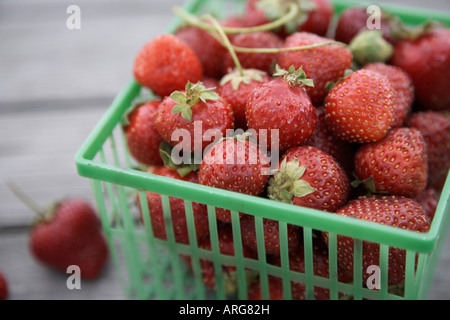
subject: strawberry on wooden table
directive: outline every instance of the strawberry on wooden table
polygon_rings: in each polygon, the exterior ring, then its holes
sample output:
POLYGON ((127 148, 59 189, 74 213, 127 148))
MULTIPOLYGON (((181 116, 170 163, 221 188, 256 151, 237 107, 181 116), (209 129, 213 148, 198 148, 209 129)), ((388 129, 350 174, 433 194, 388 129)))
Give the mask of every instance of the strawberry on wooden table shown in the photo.
POLYGON ((340 44, 330 44, 330 39, 306 32, 296 32, 286 38, 283 48, 288 48, 315 45, 328 44, 307 50, 279 52, 278 63, 282 69, 288 69, 292 64, 296 68, 302 68, 308 77, 313 80, 315 86, 307 87, 306 89, 314 105, 322 105, 327 93, 326 87, 329 82, 336 82, 345 75, 345 70, 352 68, 352 54, 350 50, 340 44))
POLYGON ((419 131, 415 129, 403 128, 398 128, 391 130, 385 138, 379 141, 362 145, 358 150, 355 156, 355 172, 361 181, 364 181, 372 185, 374 189, 369 186, 372 192, 386 192, 395 195, 413 198, 419 195, 425 188, 427 183, 428 171, 427 157, 425 140, 419 131))
POLYGON ((292 65, 288 70, 280 69, 277 65, 277 72, 274 74, 277 78, 254 89, 248 100, 245 113, 247 121, 248 127, 255 130, 260 144, 266 146, 269 150, 277 149, 282 151, 301 144, 305 142, 313 133, 317 117, 315 110, 307 93, 304 86, 313 86, 312 82, 301 68, 296 70, 292 65), (279 142, 278 146, 272 136, 277 133, 279 142))
POLYGON ((220 97, 214 90, 214 88, 206 88, 202 82, 193 83, 189 82, 185 86, 185 90, 172 92, 169 96, 164 99, 158 108, 154 124, 156 129, 164 140, 174 146, 180 145, 184 150, 189 150, 192 152, 202 152, 217 136, 224 137, 227 133, 227 129, 233 129, 234 123, 233 112, 228 102, 220 97), (209 130, 215 133, 209 139, 205 137, 205 133, 209 130), (196 136, 200 137, 201 141, 196 141, 196 136), (181 137, 177 137, 177 131, 181 137), (196 133, 196 126, 199 128, 196 133), (187 133, 187 137, 182 134, 187 133))
POLYGON ((159 146, 163 140, 156 129, 154 123, 156 112, 161 101, 159 100, 152 100, 132 106, 132 109, 127 118, 124 127, 126 140, 129 152, 139 163, 147 165, 162 165, 162 161, 159 152, 159 146))
POLYGON ((169 95, 176 90, 182 90, 188 81, 195 83, 201 80, 203 76, 203 72, 201 62, 195 52, 187 45, 174 35, 170 34, 163 34, 153 39, 144 45, 138 52, 135 58, 133 68, 133 73, 136 80, 139 84, 152 90, 154 93, 162 98, 169 95))
POLYGON ((365 143, 377 141, 386 136, 394 121, 394 93, 393 88, 389 80, 384 76, 376 72, 365 70, 359 70, 350 74, 343 80, 335 85, 329 92, 325 101, 325 120, 328 126, 334 135, 345 141, 353 143, 365 143))
POLYGON ((9 295, 8 284, 6 279, 3 273, 0 270, 0 300, 7 300, 9 295))
MULTIPOLYGON (((351 201, 345 206, 334 214, 367 221, 370 223, 376 223, 412 231, 424 233, 428 232, 430 228, 430 223, 421 205, 415 201, 405 197, 373 195, 373 196, 362 197, 351 201)), ((388 284, 393 285, 403 283, 405 279, 406 250, 390 247, 389 251, 388 274, 388 284)), ((353 273, 354 251, 354 239, 343 235, 337 235, 337 257, 339 266, 348 271, 353 273)), ((379 266, 380 248, 379 244, 367 241, 363 241, 362 248, 362 267, 363 283, 365 284, 370 274, 366 273, 369 266, 374 265, 379 266)), ((323 232, 323 236, 326 243, 328 243, 328 233, 323 232)))
MULTIPOLYGON (((270 165, 270 160, 264 151, 260 148, 258 144, 249 138, 247 134, 225 138, 213 145, 207 150, 201 163, 198 174, 200 184, 213 187, 255 196, 259 196, 264 191, 269 177, 268 172, 270 165)), ((231 222, 231 215, 229 210, 220 208, 216 208, 216 214, 218 219, 224 222, 231 222)))
POLYGON ((33 256, 44 265, 66 273, 69 266, 74 265, 80 267, 81 277, 85 279, 93 279, 98 278, 109 257, 109 249, 105 238, 103 234, 101 224, 97 214, 88 201, 81 198, 65 198, 50 205, 46 211, 42 209, 29 197, 21 190, 12 183, 8 183, 9 189, 37 215, 31 226, 29 238, 29 249, 33 256))

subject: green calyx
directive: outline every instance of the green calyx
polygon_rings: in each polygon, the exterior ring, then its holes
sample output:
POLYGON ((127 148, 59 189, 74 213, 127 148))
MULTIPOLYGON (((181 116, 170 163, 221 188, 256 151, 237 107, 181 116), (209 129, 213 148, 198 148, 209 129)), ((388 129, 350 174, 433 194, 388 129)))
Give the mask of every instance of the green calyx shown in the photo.
POLYGON ((170 144, 164 141, 160 145, 159 152, 160 150, 160 156, 163 162, 164 166, 171 168, 177 171, 180 176, 183 177, 194 171, 198 171, 199 167, 199 164, 196 164, 194 160, 194 155, 191 156, 191 160, 189 163, 185 163, 177 164, 173 161, 172 156, 172 152, 173 148, 170 144))
POLYGON ((310 11, 316 9, 315 3, 311 0, 260 0, 255 6, 259 9, 263 10, 267 19, 274 21, 286 16, 292 5, 297 7, 296 15, 291 19, 284 24, 285 30, 289 33, 293 33, 298 30, 298 27, 306 21, 308 17, 310 11))
POLYGON ((270 199, 285 203, 291 203, 293 197, 302 197, 317 191, 306 181, 301 179, 306 171, 306 166, 302 165, 299 165, 299 160, 295 158, 287 163, 287 159, 283 160, 278 171, 274 176, 269 179, 268 195, 270 199))
POLYGON ((392 56, 394 49, 392 45, 387 41, 383 37, 382 30, 363 30, 356 35, 349 45, 349 48, 353 55, 353 59, 356 64, 360 66, 363 66, 369 63, 380 62, 385 62, 389 60, 392 56))
POLYGON ((278 64, 275 67, 275 73, 272 75, 275 77, 281 77, 287 81, 291 87, 300 85, 314 87, 314 83, 312 79, 308 79, 306 74, 303 69, 302 66, 296 70, 294 65, 291 65, 288 70, 287 70, 280 68, 278 64))
POLYGON ((253 69, 243 69, 241 74, 241 70, 236 69, 229 73, 222 78, 220 82, 221 86, 229 82, 230 82, 233 89, 237 91, 242 83, 246 84, 250 84, 251 81, 255 81, 262 82, 264 77, 267 73, 261 70, 253 69))
POLYGON ((192 112, 191 108, 200 101, 205 102, 208 100, 217 100, 221 97, 215 92, 214 93, 215 88, 206 88, 201 81, 194 84, 188 81, 185 87, 185 92, 178 91, 174 91, 170 96, 173 101, 177 103, 173 108, 172 111, 173 114, 181 113, 181 116, 185 119, 191 122, 192 120, 192 112))

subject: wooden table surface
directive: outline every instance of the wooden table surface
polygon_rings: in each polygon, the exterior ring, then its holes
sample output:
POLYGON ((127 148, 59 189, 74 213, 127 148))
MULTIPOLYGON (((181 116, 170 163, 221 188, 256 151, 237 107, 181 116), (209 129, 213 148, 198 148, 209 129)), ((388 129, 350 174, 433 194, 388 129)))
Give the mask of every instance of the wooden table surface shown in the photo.
MULTIPOLYGON (((150 39, 164 32, 172 16, 171 5, 182 4, 183 0, 99 0, 95 1, 81 0, 74 1, 60 0, 0 0, 0 151, 0 268, 8 280, 11 299, 124 299, 112 265, 108 264, 100 278, 91 282, 83 281, 81 290, 68 290, 66 286, 67 275, 54 272, 36 262, 28 252, 28 225, 34 214, 18 200, 6 186, 5 181, 13 181, 42 205, 65 196, 78 196, 93 200, 88 180, 77 175, 73 157, 77 150, 108 107, 114 97, 130 79, 133 58, 139 48, 150 39), (78 5, 81 10, 81 30, 69 30, 66 25, 67 14, 65 9, 72 4, 78 5)), ((450 299, 450 241, 447 240, 429 297, 431 299, 450 299)), ((426 7, 450 11, 450 2, 446 0, 429 0, 426 7)), ((392 2, 417 5, 424 2, 417 0, 397 0, 392 2)))

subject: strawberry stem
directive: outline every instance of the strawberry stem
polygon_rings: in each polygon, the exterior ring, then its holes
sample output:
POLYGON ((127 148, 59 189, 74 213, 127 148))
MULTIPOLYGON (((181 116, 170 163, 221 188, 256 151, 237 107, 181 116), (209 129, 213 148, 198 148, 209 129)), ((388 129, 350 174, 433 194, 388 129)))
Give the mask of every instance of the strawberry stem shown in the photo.
MULTIPOLYGON (((224 33, 229 34, 233 34, 250 33, 273 30, 282 26, 294 18, 298 15, 299 8, 296 4, 291 4, 286 14, 280 18, 269 23, 258 26, 252 27, 243 27, 239 28, 223 27, 224 33)), ((200 28, 207 31, 215 31, 215 29, 206 23, 202 22, 200 18, 185 11, 181 8, 177 6, 173 7, 173 12, 187 22, 200 28)))
POLYGON ((14 184, 12 182, 8 182, 6 183, 9 188, 26 206, 34 212, 35 212, 39 219, 40 218, 45 218, 45 211, 30 197, 18 187, 14 184))
POLYGON ((240 76, 244 77, 244 72, 241 64, 231 43, 229 39, 225 33, 222 27, 216 19, 210 15, 206 15, 207 19, 212 23, 216 30, 218 32, 223 43, 228 50, 234 62, 236 67, 239 71, 240 76))

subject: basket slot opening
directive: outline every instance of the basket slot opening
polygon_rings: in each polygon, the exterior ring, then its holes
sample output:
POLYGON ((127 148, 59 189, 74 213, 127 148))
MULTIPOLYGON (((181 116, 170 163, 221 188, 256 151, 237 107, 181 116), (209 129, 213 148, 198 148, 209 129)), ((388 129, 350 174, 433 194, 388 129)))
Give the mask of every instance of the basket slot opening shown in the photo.
POLYGON ((257 242, 257 246, 259 266, 260 275, 259 275, 261 295, 262 299, 266 300, 269 299, 269 292, 267 266, 267 261, 266 257, 264 235, 263 222, 263 218, 259 216, 255 216, 255 229, 257 242))
POLYGON ((238 286, 238 298, 242 300, 246 299, 247 295, 247 279, 246 274, 244 269, 243 254, 243 249, 241 233, 240 221, 240 217, 239 212, 235 211, 231 211, 232 227, 233 239, 234 247, 234 251, 236 259, 237 284, 238 286))

